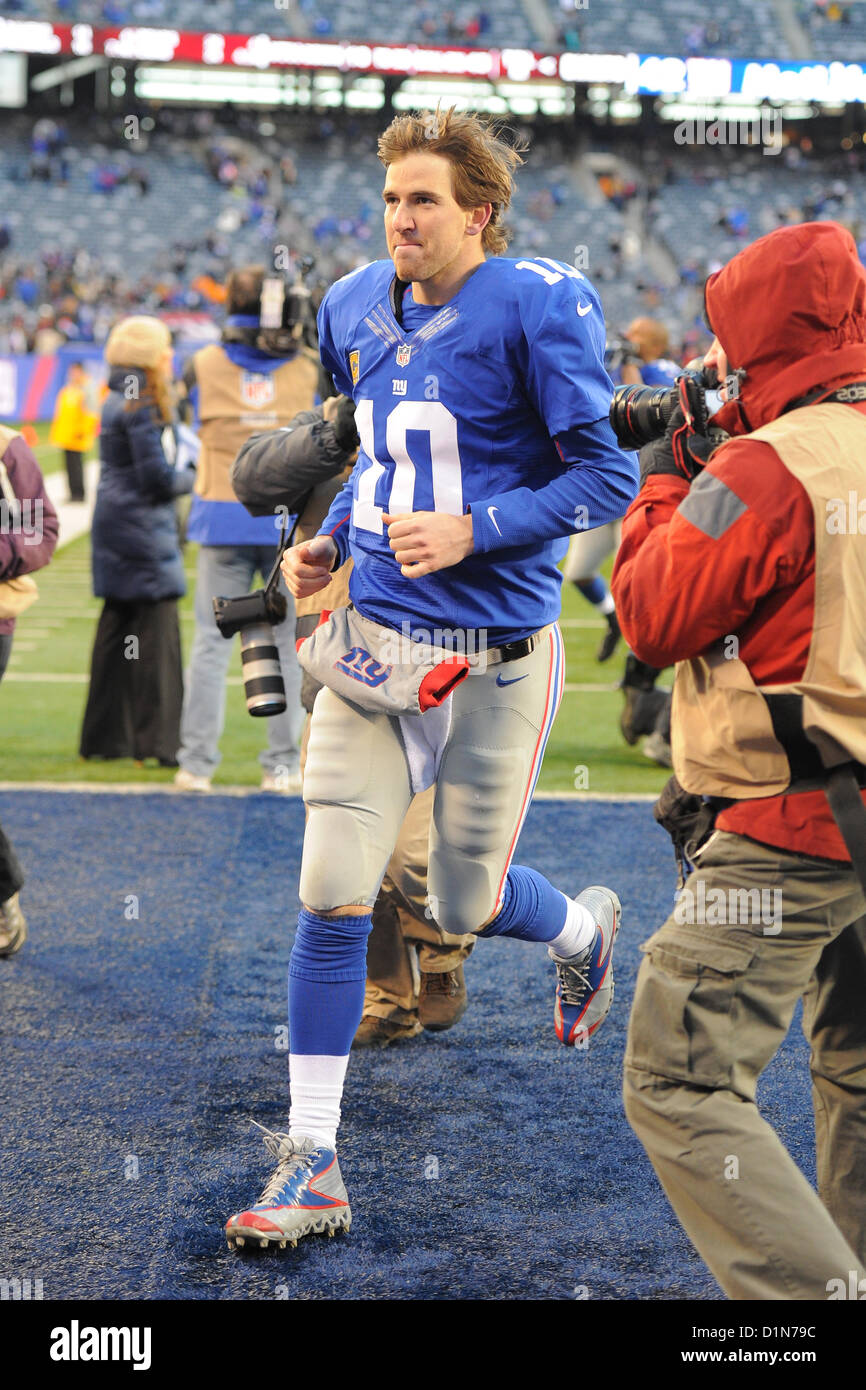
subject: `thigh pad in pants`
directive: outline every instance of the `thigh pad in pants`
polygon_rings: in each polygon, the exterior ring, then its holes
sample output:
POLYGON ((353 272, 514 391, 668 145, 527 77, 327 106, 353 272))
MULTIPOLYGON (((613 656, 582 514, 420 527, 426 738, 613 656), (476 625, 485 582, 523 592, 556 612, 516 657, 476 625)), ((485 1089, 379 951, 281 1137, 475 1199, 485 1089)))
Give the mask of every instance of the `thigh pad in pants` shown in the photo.
POLYGON ((452 733, 440 769, 434 805, 429 867, 430 907, 438 923, 446 931, 461 935, 477 931, 501 906, 504 881, 529 802, 529 796, 559 701, 562 674, 561 639, 557 629, 548 630, 533 653, 515 662, 469 677, 454 693, 452 733))
POLYGON ((411 796, 405 757, 396 726, 389 717, 364 711, 325 688, 318 694, 311 720, 304 778, 304 798, 308 812, 300 884, 301 901, 313 911, 327 911, 339 906, 373 905, 411 796))

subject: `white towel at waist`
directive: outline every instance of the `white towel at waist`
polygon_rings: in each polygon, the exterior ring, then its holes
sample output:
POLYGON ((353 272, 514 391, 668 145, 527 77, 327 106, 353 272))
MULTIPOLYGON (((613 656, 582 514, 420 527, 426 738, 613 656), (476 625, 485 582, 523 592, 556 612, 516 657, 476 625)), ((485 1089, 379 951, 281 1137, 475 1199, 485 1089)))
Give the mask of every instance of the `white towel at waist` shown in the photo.
POLYGON ((449 695, 443 703, 419 715, 403 715, 398 718, 408 765, 413 795, 425 790, 437 780, 442 755, 451 730, 453 695, 449 695))

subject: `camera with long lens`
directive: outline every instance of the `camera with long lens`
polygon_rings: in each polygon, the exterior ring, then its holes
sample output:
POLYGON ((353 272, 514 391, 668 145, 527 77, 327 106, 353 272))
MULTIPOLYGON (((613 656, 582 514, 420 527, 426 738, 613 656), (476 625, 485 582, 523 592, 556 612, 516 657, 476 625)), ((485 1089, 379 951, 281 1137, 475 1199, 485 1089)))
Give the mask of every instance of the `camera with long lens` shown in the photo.
MULTIPOLYGON (((610 422, 619 443, 625 449, 636 450, 664 435, 671 417, 679 402, 678 387, 651 387, 635 385, 622 385, 615 389, 610 409, 610 422)), ((699 384, 702 400, 701 423, 705 423, 723 405, 718 378, 714 368, 705 368, 700 358, 686 367, 681 375, 690 377, 699 384)), ((705 432, 711 437, 718 436, 720 441, 727 437, 722 431, 708 427, 705 432)))
POLYGON ((283 713, 287 707, 285 689, 272 625, 282 622, 287 615, 287 600, 272 584, 275 579, 279 559, 265 588, 239 597, 214 597, 213 602, 215 621, 222 636, 228 640, 240 631, 242 668, 247 709, 252 716, 265 717, 283 713))

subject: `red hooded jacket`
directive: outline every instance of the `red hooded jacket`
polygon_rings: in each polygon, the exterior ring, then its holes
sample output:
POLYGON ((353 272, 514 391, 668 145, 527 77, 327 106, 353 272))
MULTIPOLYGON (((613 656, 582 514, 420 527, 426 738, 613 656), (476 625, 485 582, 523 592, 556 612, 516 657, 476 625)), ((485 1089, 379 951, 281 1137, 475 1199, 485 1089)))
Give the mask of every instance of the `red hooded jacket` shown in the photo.
MULTIPOLYGON (((768 444, 741 437, 779 417, 787 406, 819 387, 829 393, 848 381, 866 381, 866 276, 851 235, 836 223, 808 223, 776 230, 747 247, 706 283, 707 320, 727 355, 729 367, 747 370, 738 399, 725 405, 712 422, 736 436, 716 450, 707 466, 746 507, 717 537, 707 535, 677 510, 690 489, 686 481, 667 475, 651 475, 627 513, 611 582, 622 632, 639 658, 658 667, 698 655, 720 639, 736 634, 741 657, 757 685, 792 682, 802 677, 811 639, 815 581, 814 516, 809 496, 768 444)), ((822 791, 740 801, 718 815, 717 826, 784 849, 841 860, 850 859, 822 791)), ((866 413, 866 403, 848 407, 866 413)), ((866 514, 859 525, 866 535, 866 514)))

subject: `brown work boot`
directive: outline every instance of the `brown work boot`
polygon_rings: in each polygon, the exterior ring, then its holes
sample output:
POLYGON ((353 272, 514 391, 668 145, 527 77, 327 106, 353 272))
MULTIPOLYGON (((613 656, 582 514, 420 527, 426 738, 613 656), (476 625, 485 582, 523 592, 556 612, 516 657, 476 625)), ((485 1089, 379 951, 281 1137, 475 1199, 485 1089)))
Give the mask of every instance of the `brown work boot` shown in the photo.
POLYGON ((416 1019, 405 1022, 368 1014, 363 1016, 354 1038, 352 1047, 384 1047, 414 1038, 422 1032, 421 1023, 416 1019))
POLYGON ((19 897, 16 893, 0 905, 0 956, 9 956, 16 952, 23 944, 27 936, 27 925, 19 904, 19 897))
POLYGON ((459 965, 454 970, 441 972, 421 972, 418 1008, 418 1015, 422 1028, 431 1031, 443 1031, 452 1027, 464 1014, 468 1004, 463 965, 459 965))

